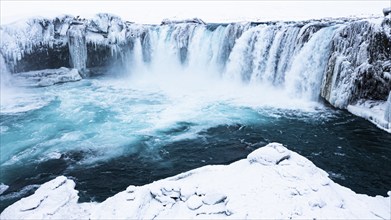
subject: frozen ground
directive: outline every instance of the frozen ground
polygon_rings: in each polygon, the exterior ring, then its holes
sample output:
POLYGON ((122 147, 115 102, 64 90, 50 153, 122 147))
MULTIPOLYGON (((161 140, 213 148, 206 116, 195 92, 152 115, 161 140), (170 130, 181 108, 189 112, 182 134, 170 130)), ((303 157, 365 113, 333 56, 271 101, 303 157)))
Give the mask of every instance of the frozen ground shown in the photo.
POLYGON ((142 186, 130 186, 126 189, 101 203, 78 203, 78 191, 74 190, 75 182, 62 176, 44 184, 32 195, 17 202, 5 209, 0 215, 1 219, 141 219, 206 219, 244 219, 248 218, 255 219, 263 218, 272 219, 374 219, 390 219, 390 197, 377 196, 373 197, 356 193, 333 182, 324 171, 316 167, 312 162, 296 153, 289 150, 277 143, 271 143, 250 153, 247 158, 226 166, 220 165, 206 166, 142 186))

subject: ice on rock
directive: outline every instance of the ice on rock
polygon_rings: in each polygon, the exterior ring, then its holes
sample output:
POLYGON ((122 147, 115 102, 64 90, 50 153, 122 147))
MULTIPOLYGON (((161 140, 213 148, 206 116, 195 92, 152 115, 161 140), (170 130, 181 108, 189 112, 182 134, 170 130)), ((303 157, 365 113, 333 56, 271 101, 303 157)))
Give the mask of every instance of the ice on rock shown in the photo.
POLYGON ((389 95, 387 101, 360 100, 357 103, 353 105, 348 105, 347 110, 353 114, 366 119, 370 121, 379 127, 379 128, 391 133, 390 111, 391 107, 391 95, 389 95))
POLYGON ((201 24, 205 25, 206 23, 202 20, 200 18, 184 19, 180 20, 182 19, 167 19, 167 18, 162 20, 161 25, 175 24, 184 23, 188 23, 201 24))
POLYGON ((3 184, 5 183, 0 183, 0 195, 4 193, 9 187, 10 186, 3 184))
POLYGON ((391 7, 387 7, 389 8, 384 8, 383 11, 384 16, 388 16, 391 12, 391 7))
POLYGON ((216 219, 242 219, 246 218, 289 219, 389 219, 391 202, 390 197, 384 197, 380 196, 372 197, 355 193, 349 189, 335 183, 329 178, 326 172, 318 168, 309 160, 277 143, 272 143, 253 152, 246 159, 235 162, 229 165, 222 165, 206 166, 143 186, 132 186, 100 203, 77 203, 78 197, 74 182, 64 177, 59 177, 42 185, 33 195, 20 200, 7 208, 0 215, 1 219, 96 219, 191 219, 195 218, 216 219), (267 166, 255 166, 256 162, 267 166), (284 157, 285 159, 277 165, 284 157))
POLYGON ((26 83, 30 86, 32 85, 45 87, 43 86, 50 86, 55 84, 69 82, 73 82, 78 81, 82 79, 77 69, 71 69, 63 67, 62 68, 56 69, 50 69, 34 71, 26 72, 15 74, 14 75, 13 83, 16 84, 26 83))
POLYGON ((68 29, 71 17, 67 15, 62 15, 57 17, 53 20, 40 17, 25 19, 6 25, 2 25, 0 31, 2 41, 0 47, 2 54, 8 63, 12 66, 16 65, 26 54, 30 54, 38 48, 54 48, 54 45, 59 45, 66 44, 66 32, 68 29))
POLYGON ((290 155, 290 151, 288 150, 282 145, 278 143, 272 143, 251 153, 247 156, 247 160, 251 163, 259 163, 263 165, 277 165, 282 161, 286 159, 289 159, 290 155))
POLYGON ((387 123, 388 121, 388 127, 386 128, 391 129, 390 122, 391 124, 391 90, 386 103, 386 108, 384 114, 384 119, 387 123))

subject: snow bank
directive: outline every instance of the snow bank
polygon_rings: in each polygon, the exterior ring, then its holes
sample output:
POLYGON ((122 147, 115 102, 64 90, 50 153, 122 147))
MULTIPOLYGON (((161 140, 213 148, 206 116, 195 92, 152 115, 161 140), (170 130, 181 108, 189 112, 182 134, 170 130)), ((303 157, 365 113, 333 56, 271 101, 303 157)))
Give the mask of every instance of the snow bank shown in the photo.
POLYGON ((170 19, 166 18, 162 20, 161 25, 175 24, 184 23, 188 23, 201 24, 205 25, 206 24, 203 20, 199 18, 183 19, 170 19))
POLYGON ((78 81, 82 79, 77 69, 71 69, 63 67, 58 69, 50 69, 34 71, 26 72, 15 74, 13 76, 14 83, 17 84, 23 83, 29 86, 49 86, 60 83, 71 82, 78 81))
POLYGON ((245 159, 226 165, 206 166, 143 186, 130 186, 126 189, 101 203, 77 203, 78 197, 74 182, 62 176, 42 185, 34 194, 15 203, 4 210, 0 215, 1 219, 23 219, 27 218, 52 219, 157 219, 189 219, 194 218, 243 219, 248 218, 261 219, 286 219, 290 218, 311 219, 390 219, 390 198, 379 196, 373 197, 357 194, 352 191, 333 182, 324 171, 316 167, 312 162, 296 153, 289 150, 277 143, 272 143, 253 152, 245 159))
POLYGON ((348 111, 355 115, 366 119, 370 121, 376 125, 380 128, 390 133, 391 133, 391 122, 390 118, 391 100, 391 92, 390 94, 387 101, 362 100, 353 105, 348 105, 347 108, 348 111))

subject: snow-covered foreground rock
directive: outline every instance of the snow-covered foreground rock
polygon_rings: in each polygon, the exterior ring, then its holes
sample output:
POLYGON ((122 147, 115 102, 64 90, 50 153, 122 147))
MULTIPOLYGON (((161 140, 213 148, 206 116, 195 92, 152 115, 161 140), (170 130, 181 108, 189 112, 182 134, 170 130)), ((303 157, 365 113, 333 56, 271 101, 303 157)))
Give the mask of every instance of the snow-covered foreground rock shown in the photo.
POLYGON ((5 209, 1 215, 1 219, 152 219, 189 219, 193 218, 244 219, 288 219, 292 218, 309 219, 390 219, 390 197, 360 195, 330 180, 327 173, 315 166, 312 162, 296 153, 289 150, 277 143, 272 143, 249 154, 247 158, 226 166, 220 165, 206 166, 143 186, 132 186, 101 203, 77 203, 78 197, 74 181, 62 176, 44 184, 32 195, 17 202, 5 209))

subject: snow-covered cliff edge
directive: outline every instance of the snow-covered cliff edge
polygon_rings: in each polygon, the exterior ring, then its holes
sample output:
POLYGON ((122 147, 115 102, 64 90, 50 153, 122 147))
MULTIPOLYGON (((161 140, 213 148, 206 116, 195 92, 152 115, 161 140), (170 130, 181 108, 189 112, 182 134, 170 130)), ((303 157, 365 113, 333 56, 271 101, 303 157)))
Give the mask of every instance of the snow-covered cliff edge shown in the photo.
POLYGON ((126 189, 101 203, 78 203, 78 192, 74 189, 75 185, 74 181, 62 176, 44 184, 32 195, 17 202, 5 209, 0 215, 1 219, 171 219, 213 218, 224 219, 331 219, 387 219, 391 218, 390 203, 390 197, 360 195, 333 182, 324 171, 316 167, 312 162, 296 153, 289 150, 277 143, 272 143, 254 151, 245 159, 238 161, 226 166, 221 165, 207 166, 193 170, 143 186, 130 186, 126 189))

